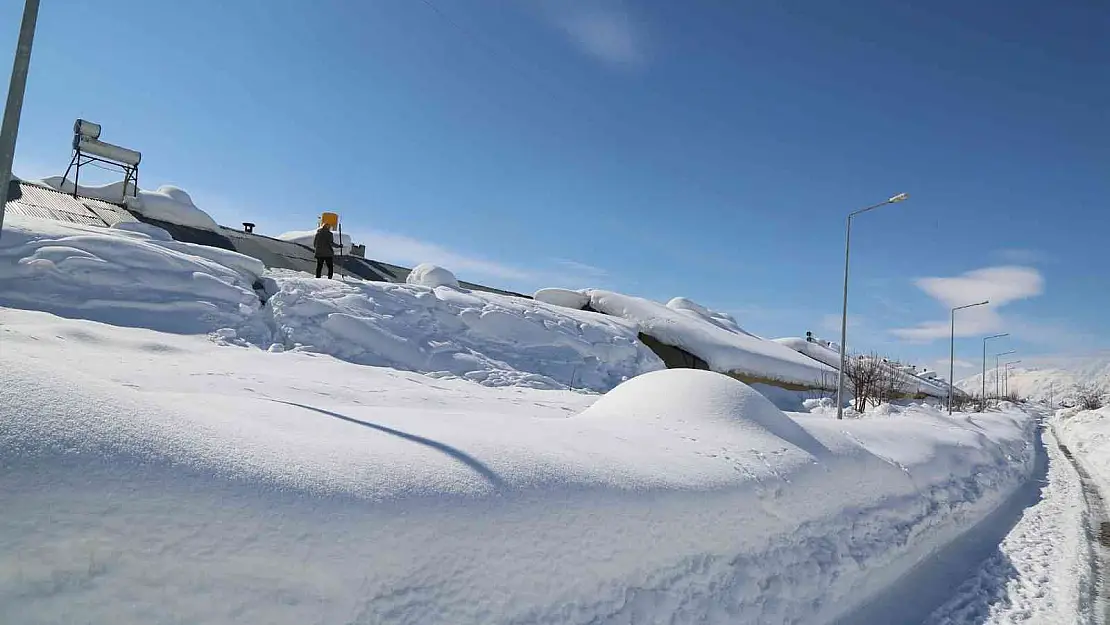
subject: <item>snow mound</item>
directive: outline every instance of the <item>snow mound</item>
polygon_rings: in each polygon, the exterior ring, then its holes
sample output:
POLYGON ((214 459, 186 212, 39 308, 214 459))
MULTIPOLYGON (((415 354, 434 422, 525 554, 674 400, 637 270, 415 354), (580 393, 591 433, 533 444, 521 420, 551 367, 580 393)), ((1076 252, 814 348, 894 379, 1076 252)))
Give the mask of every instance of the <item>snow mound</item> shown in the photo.
POLYGON ((684 297, 674 297, 667 304, 668 308, 688 314, 711 323, 729 331, 755 336, 742 329, 734 318, 727 313, 712 310, 684 297))
POLYGON ((683 349, 707 362, 711 370, 812 387, 823 385, 833 369, 777 343, 723 327, 721 320, 711 321, 690 309, 678 310, 650 300, 602 290, 587 290, 590 306, 600 312, 632 321, 644 333, 663 343, 683 349))
POLYGON ((693 369, 668 369, 648 373, 627 381, 606 394, 582 414, 583 418, 620 417, 642 423, 656 422, 680 424, 695 420, 734 427, 742 431, 742 437, 756 447, 781 447, 782 440, 817 457, 828 452, 821 444, 759 392, 744 383, 719 373, 693 369))
POLYGON ((572 388, 606 391, 628 378, 663 367, 663 363, 637 339, 636 327, 626 321, 586 312, 572 311, 525 299, 491 294, 421 286, 368 282, 323 281, 306 278, 292 272, 271 271, 279 290, 267 300, 278 332, 275 340, 292 349, 297 343, 351 362, 433 374, 442 377, 460 377, 491 386, 515 385, 549 389, 572 388))
POLYGON ((172 235, 164 229, 144 222, 119 222, 111 226, 111 228, 145 235, 151 239, 159 241, 173 241, 172 235))
POLYGON ((219 227, 213 218, 194 204, 190 196, 183 190, 174 186, 164 185, 153 191, 140 190, 137 198, 127 200, 129 208, 149 218, 205 230, 217 231, 219 227))
POLYGON ((432 288, 439 287, 449 287, 457 289, 460 288, 458 280, 452 272, 444 268, 434 264, 428 263, 421 263, 412 269, 406 278, 406 283, 412 285, 418 285, 432 288))
POLYGON ((265 268, 260 261, 231 251, 167 240, 160 230, 127 225, 121 228, 94 227, 11 215, 7 219, 0 243, 0 305, 49 311, 62 316, 86 318, 117 325, 145 327, 172 332, 204 333, 223 326, 241 324, 259 308, 259 300, 252 287, 265 268))
MULTIPOLYGON (((131 210, 148 218, 209 231, 216 231, 220 228, 213 218, 195 205, 188 193, 176 186, 164 185, 153 191, 139 189, 137 196, 130 193, 134 186, 128 186, 125 193, 123 181, 106 185, 80 186, 77 193, 81 196, 98 199, 118 204, 123 203, 131 210)), ((74 182, 59 176, 54 176, 31 182, 67 193, 74 193, 74 182)))
POLYGON ((544 288, 535 292, 533 296, 534 300, 557 306, 579 310, 581 310, 589 304, 589 297, 585 292, 558 288, 544 288))
MULTIPOLYGON (((291 231, 280 234, 274 238, 302 245, 311 249, 315 248, 314 241, 316 230, 308 230, 304 231, 291 231)), ((342 248, 335 251, 345 255, 350 254, 352 247, 352 239, 350 235, 346 234, 340 235, 333 231, 332 233, 334 241, 342 248)))

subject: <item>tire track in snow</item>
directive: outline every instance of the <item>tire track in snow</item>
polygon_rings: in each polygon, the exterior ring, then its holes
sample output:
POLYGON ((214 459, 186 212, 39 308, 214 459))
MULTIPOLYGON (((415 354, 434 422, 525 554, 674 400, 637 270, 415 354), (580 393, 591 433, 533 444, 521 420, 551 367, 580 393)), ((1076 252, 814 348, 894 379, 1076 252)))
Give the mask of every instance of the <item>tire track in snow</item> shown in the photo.
POLYGON ((1059 447, 1064 456, 1068 459, 1079 476, 1087 509, 1085 515, 1086 531, 1092 552, 1093 582, 1087 593, 1098 625, 1110 625, 1110 524, 1104 499, 1095 482, 1088 471, 1074 456, 1068 447, 1061 442, 1059 447))

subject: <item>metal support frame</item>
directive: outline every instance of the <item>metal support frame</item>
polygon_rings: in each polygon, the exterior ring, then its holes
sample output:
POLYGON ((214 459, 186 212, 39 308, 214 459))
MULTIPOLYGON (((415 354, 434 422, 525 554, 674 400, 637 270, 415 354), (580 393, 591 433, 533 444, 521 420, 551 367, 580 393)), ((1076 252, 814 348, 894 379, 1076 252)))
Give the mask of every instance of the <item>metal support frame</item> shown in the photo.
POLYGON ((79 179, 81 167, 96 162, 111 166, 115 168, 124 174, 124 183, 121 201, 125 201, 129 187, 133 190, 132 196, 137 197, 139 186, 139 168, 137 164, 132 166, 90 155, 81 151, 78 147, 74 147, 73 157, 63 177, 63 181, 68 180, 68 175, 72 169, 74 173, 74 187, 72 195, 77 198, 79 194, 79 179))

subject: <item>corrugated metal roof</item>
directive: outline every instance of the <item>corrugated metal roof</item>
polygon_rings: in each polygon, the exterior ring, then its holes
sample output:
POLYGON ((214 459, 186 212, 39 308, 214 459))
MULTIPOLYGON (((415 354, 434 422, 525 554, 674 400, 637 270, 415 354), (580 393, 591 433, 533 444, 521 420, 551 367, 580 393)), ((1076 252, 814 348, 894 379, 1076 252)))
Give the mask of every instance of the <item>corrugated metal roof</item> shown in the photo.
POLYGON ((21 181, 14 181, 9 190, 9 199, 5 208, 16 214, 43 219, 47 219, 87 225, 108 226, 123 222, 134 222, 139 221, 123 207, 99 200, 84 198, 77 198, 62 192, 21 181))

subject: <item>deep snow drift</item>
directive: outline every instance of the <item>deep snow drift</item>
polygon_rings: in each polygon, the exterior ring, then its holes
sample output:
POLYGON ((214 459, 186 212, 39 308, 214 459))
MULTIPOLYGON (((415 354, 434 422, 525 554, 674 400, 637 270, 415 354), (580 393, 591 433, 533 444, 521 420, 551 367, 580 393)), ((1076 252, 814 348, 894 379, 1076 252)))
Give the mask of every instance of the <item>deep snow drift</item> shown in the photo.
POLYGON ((260 261, 236 252, 173 241, 164 230, 145 224, 126 224, 110 229, 13 216, 8 218, 0 245, 0 305, 51 312, 63 316, 184 333, 220 332, 225 338, 247 340, 264 348, 304 350, 330 354, 359 364, 387 366, 445 377, 461 377, 490 386, 514 385, 553 389, 570 388, 604 391, 635 375, 663 368, 663 363, 638 340, 634 325, 623 320, 522 299, 455 288, 339 280, 319 280, 302 273, 285 270, 266 271, 260 261))
POLYGON ((495 388, 348 363, 306 352, 271 353, 222 341, 62 319, 43 313, 0 309, 0 499, 0 621, 28 624, 65 622, 468 623, 826 623, 858 606, 993 509, 1031 471, 1033 419, 1019 412, 949 417, 923 407, 890 417, 840 422, 819 416, 783 414, 741 382, 707 371, 669 370, 638 376, 601 398, 562 391, 495 388))
POLYGON ((713 371, 737 374, 766 381, 771 380, 809 388, 828 388, 834 372, 832 368, 780 344, 757 337, 742 330, 730 316, 711 311, 684 298, 675 298, 667 305, 645 299, 602 290, 590 289, 575 292, 562 289, 543 289, 535 293, 536 299, 556 305, 580 308, 587 305, 594 310, 635 323, 640 331, 665 344, 681 348, 705 361, 713 371), (584 299, 583 306, 575 306, 584 299))
POLYGON ((359 364, 384 366, 428 373, 441 377, 460 377, 491 386, 526 386, 536 388, 572 388, 604 391, 635 375, 663 368, 660 359, 638 340, 635 327, 624 320, 557 307, 526 299, 441 286, 433 288, 419 285, 313 279, 291 271, 272 271, 279 289, 267 301, 275 330, 273 340, 290 349, 299 344, 359 364))
POLYGON ((116 228, 93 227, 11 215, 6 218, 0 244, 0 305, 51 311, 62 316, 93 319, 121 325, 134 325, 176 332, 206 332, 229 325, 239 325, 256 313, 261 302, 251 287, 265 269, 260 261, 231 251, 174 241, 163 230, 142 224, 121 224, 116 228))

